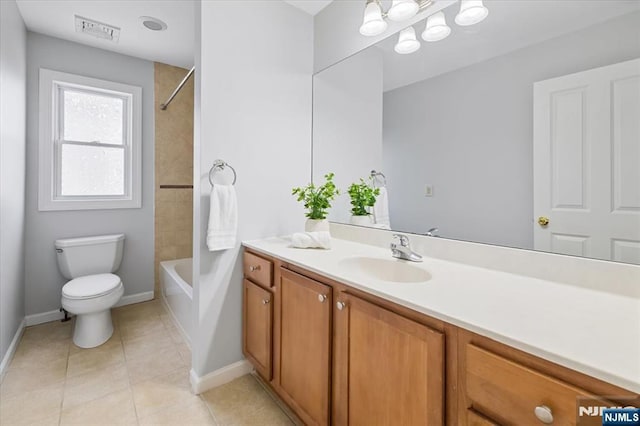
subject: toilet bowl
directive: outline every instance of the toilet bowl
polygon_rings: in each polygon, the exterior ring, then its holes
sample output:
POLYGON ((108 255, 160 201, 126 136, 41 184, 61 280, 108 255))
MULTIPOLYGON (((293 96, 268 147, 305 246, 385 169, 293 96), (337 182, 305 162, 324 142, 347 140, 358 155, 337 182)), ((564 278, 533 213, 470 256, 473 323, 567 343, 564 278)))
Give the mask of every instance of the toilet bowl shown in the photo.
POLYGON ((119 277, 113 274, 98 274, 80 277, 72 280, 65 284, 62 290, 62 307, 68 312, 76 315, 76 320, 73 338, 74 344, 82 348, 90 348, 98 346, 106 342, 113 335, 113 328, 110 310, 121 298, 124 293, 124 287, 119 277))
POLYGON ((72 314, 76 315, 76 319, 73 339, 74 344, 82 348, 90 348, 98 346, 106 342, 113 335, 113 325, 111 315, 111 308, 116 305, 124 293, 124 286, 119 276, 113 274, 119 267, 122 259, 124 238, 123 234, 110 235, 56 240, 55 244, 60 270, 65 277, 71 279, 62 288, 61 302, 63 309, 72 314))

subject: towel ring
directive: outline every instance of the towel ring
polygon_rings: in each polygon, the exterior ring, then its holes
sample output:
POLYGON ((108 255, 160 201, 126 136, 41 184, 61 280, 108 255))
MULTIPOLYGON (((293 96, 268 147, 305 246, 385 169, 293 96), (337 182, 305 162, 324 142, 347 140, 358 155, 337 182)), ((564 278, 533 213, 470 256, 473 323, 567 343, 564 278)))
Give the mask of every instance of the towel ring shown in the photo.
POLYGON ((235 185, 237 179, 237 175, 235 169, 223 160, 215 160, 212 167, 209 172, 209 181, 212 187, 214 186, 213 177, 214 173, 218 171, 222 171, 226 168, 224 167, 229 167, 233 173, 233 180, 232 185, 235 185))
POLYGON ((387 184, 386 177, 382 172, 378 172, 375 170, 371 170, 371 171, 370 175, 372 179, 375 182, 376 177, 381 177, 383 182, 383 186, 387 187, 386 186, 387 184))

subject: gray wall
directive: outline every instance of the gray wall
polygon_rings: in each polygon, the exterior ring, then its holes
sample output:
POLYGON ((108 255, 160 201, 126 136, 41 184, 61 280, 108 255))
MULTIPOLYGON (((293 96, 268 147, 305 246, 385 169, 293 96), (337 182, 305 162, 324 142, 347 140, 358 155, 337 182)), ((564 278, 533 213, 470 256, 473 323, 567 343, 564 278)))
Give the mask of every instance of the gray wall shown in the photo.
POLYGON ((329 212, 328 220, 349 223, 351 215, 351 207, 347 189, 350 184, 368 176, 372 169, 380 169, 382 165, 382 137, 383 73, 382 52, 374 47, 351 57, 315 75, 313 81, 313 181, 320 184, 324 182, 324 175, 330 172, 335 173, 335 182, 342 194, 335 199, 329 212))
POLYGON ((388 173, 392 223, 396 229, 421 233, 432 227, 439 227, 441 236, 531 249, 533 242, 533 186, 532 155, 533 121, 533 86, 534 82, 640 57, 640 14, 636 13, 554 39, 481 63, 385 93, 384 110, 383 164, 388 173), (428 199, 424 196, 425 184, 434 184, 434 196, 428 199))
POLYGON ((291 187, 308 183, 310 176, 311 100, 313 55, 313 22, 311 16, 281 1, 218 1, 202 2, 200 11, 196 13, 203 43, 196 53, 196 78, 194 165, 194 240, 194 279, 194 298, 196 305, 193 370, 200 376, 242 359, 241 344, 242 281, 240 241, 281 235, 303 230, 305 220, 302 208, 291 195, 291 187), (235 249, 211 253, 205 246, 210 187, 206 174, 217 157, 226 161, 237 170, 238 226, 238 242, 235 249))
POLYGON ((118 233, 126 233, 124 259, 118 274, 122 279, 125 287, 125 295, 152 291, 154 286, 153 262, 154 242, 153 184, 154 179, 154 70, 152 62, 127 56, 29 32, 27 39, 27 152, 26 245, 26 315, 56 310, 60 307, 61 288, 66 279, 58 272, 53 242, 58 238, 118 233), (142 87, 142 209, 89 210, 73 211, 37 211, 38 184, 38 99, 39 71, 40 67, 96 78, 114 81, 142 87))
POLYGON ((26 71, 26 30, 14 0, 0 2, 0 191, 0 361, 4 358, 8 348, 24 316, 24 271, 25 189, 26 71))

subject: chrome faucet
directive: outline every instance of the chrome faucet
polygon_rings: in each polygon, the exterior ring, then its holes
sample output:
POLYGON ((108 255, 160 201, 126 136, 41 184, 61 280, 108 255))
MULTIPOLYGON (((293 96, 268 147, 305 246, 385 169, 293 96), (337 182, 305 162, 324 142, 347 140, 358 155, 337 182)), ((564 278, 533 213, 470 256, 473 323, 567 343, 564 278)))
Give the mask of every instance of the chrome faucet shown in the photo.
POLYGON ((393 234, 393 240, 390 245, 390 248, 392 252, 392 256, 396 258, 416 262, 422 262, 422 256, 412 251, 410 244, 409 238, 405 235, 399 234, 393 234))

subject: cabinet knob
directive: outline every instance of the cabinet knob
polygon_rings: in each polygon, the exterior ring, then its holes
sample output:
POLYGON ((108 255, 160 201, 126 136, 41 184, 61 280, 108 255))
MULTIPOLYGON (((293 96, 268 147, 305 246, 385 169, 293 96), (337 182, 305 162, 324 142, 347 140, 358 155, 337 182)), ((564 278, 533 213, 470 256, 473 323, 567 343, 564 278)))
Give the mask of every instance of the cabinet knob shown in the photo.
POLYGON ((336 306, 338 310, 342 310, 346 307, 346 303, 342 302, 338 302, 337 301, 336 306))
POLYGON ((256 265, 258 266, 249 266, 249 270, 250 272, 259 271, 261 269, 260 265, 256 265))
POLYGON ((327 296, 323 294, 318 294, 318 301, 322 303, 327 299, 327 296))
POLYGON ((263 305, 269 304, 270 302, 270 300, 268 299, 263 299, 262 302, 263 305))
POLYGON ((540 405, 540 406, 535 407, 534 412, 535 415, 538 420, 545 424, 552 424, 553 422, 553 416, 552 411, 549 407, 544 405, 540 405))

